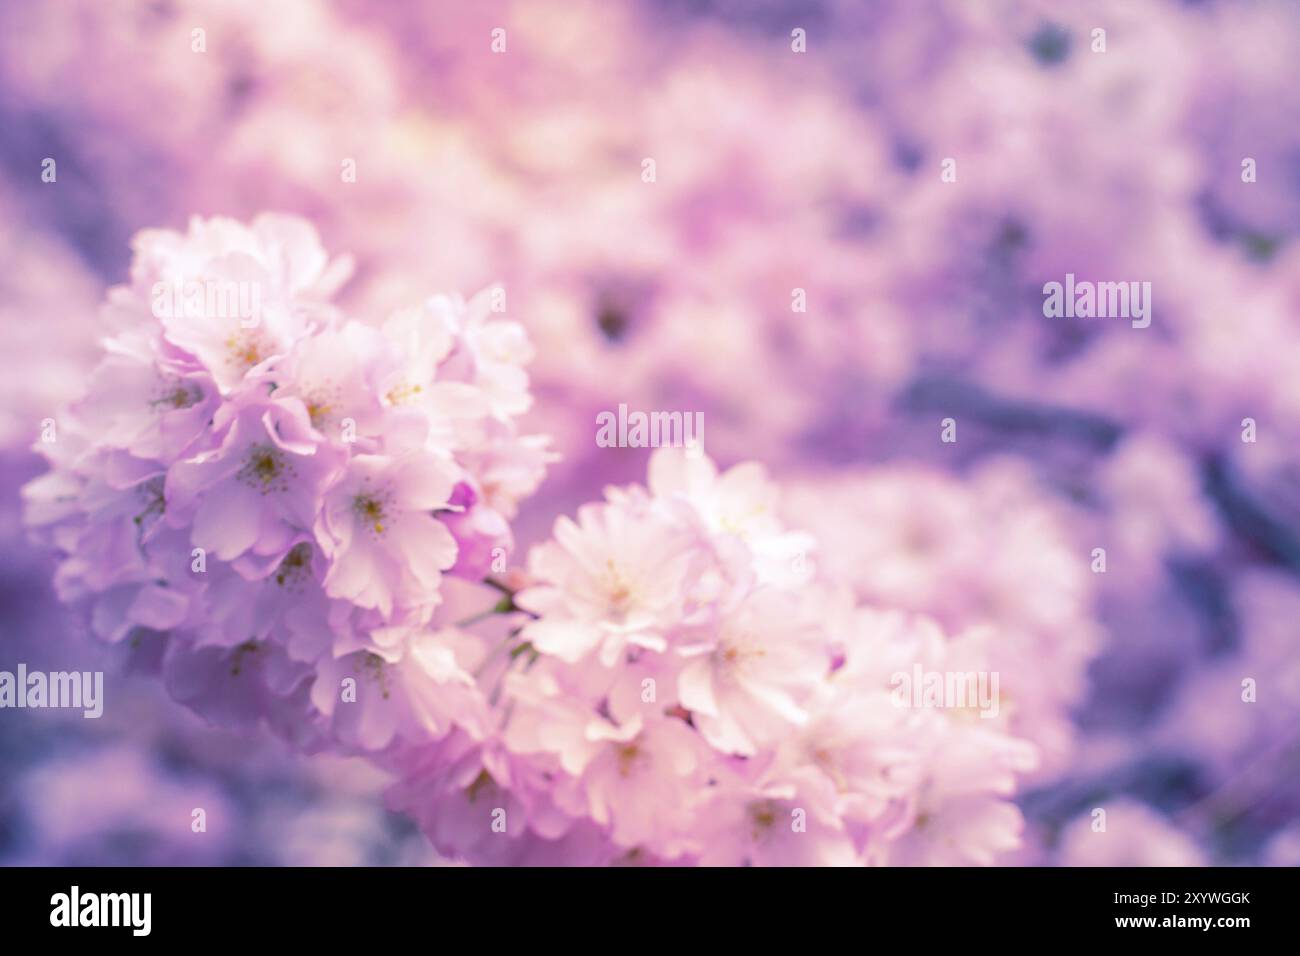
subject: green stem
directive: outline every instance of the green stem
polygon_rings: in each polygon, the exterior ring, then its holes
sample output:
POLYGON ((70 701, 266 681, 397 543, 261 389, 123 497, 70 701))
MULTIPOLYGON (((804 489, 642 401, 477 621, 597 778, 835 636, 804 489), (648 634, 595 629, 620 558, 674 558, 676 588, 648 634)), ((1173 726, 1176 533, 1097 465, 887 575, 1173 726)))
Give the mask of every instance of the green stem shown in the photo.
POLYGON ((495 613, 511 613, 516 612, 523 613, 534 619, 540 616, 535 613, 527 610, 517 605, 514 600, 517 592, 504 583, 492 577, 487 577, 483 579, 484 584, 500 592, 503 596, 496 607, 495 613))

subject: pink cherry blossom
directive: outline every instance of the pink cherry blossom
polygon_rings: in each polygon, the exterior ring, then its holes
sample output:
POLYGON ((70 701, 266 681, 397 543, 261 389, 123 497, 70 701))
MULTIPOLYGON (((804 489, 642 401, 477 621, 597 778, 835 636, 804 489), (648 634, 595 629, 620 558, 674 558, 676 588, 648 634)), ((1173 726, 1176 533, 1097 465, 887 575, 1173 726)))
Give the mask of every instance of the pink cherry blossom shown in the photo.
POLYGON ((449 570, 480 578, 514 546, 506 516, 541 480, 551 456, 543 437, 520 434, 514 415, 526 406, 528 345, 519 326, 486 313, 487 297, 466 308, 451 298, 407 321, 367 322, 346 316, 330 299, 348 272, 347 258, 330 259, 306 220, 262 215, 249 226, 227 219, 193 220, 187 233, 153 230, 139 236, 129 285, 109 291, 107 356, 61 422, 60 440, 44 448, 54 470, 25 489, 30 522, 61 557, 55 578, 62 597, 82 608, 91 631, 108 642, 158 645, 165 684, 185 704, 228 727, 267 724, 305 747, 379 751, 486 723, 473 677, 430 632, 449 570), (251 299, 204 297, 213 286, 255 291, 251 299), (340 683, 351 675, 357 694, 340 698, 340 683))
POLYGON ((435 602, 441 575, 455 562, 456 544, 450 532, 432 513, 448 504, 454 484, 454 473, 447 463, 430 454, 417 453, 395 459, 377 455, 356 455, 326 495, 316 529, 316 539, 331 566, 322 584, 328 594, 389 615, 395 605, 405 606, 435 602))

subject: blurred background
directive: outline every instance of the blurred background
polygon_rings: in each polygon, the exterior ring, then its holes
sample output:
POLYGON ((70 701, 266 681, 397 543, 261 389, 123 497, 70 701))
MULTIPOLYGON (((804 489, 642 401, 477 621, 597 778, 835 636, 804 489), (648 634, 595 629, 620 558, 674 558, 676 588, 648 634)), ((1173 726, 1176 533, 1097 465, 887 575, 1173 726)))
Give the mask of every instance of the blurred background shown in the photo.
POLYGON ((42 468, 32 448, 42 423, 82 389, 98 348, 97 306, 107 288, 126 279, 132 234, 148 226, 183 228, 190 216, 286 211, 310 217, 330 249, 358 259, 343 304, 371 315, 442 290, 469 293, 498 282, 535 343, 533 429, 550 432, 564 457, 520 518, 521 545, 610 483, 643 479, 646 452, 595 446, 595 413, 618 408, 704 412, 706 450, 723 465, 756 458, 786 487, 789 522, 819 535, 818 567, 866 600, 929 612, 952 629, 986 622, 998 629, 1003 694, 1019 732, 1039 744, 1045 762, 1021 795, 1027 843, 1007 864, 1300 865, 1300 53, 1300 6, 1283 0, 1064 4, 1047 0, 555 0, 392 3, 292 0, 0 0, 0 591, 0 669, 103 669, 111 707, 95 722, 61 711, 0 712, 0 863, 417 864, 438 862, 411 825, 381 810, 379 774, 356 761, 296 758, 276 742, 213 731, 91 642, 52 598, 49 559, 23 540, 17 489, 42 468), (1151 282, 1152 323, 1044 317, 1043 283, 1079 280, 1151 282), (1122 840, 1089 840, 1096 808, 1122 840), (207 810, 208 832, 191 833, 193 807, 207 810), (957 442, 939 441, 945 418, 956 421, 957 442), (57 181, 42 181, 44 159, 57 161, 57 181))

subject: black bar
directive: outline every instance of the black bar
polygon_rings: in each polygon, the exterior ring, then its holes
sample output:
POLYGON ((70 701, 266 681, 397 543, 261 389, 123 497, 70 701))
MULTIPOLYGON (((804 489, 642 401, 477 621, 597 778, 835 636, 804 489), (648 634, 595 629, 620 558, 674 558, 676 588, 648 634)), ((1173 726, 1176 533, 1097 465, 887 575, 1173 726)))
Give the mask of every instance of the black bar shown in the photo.
MULTIPOLYGON (((374 948, 391 939, 439 949, 466 935, 495 950, 501 930, 532 934, 538 945, 587 947, 595 939, 646 937, 673 948, 692 939, 698 925, 711 936, 783 930, 807 932, 809 942, 844 932, 849 940, 882 942, 906 931, 920 943, 963 941, 986 949, 996 940, 1070 940, 1102 937, 1148 944, 1184 943, 1193 937, 1233 946, 1261 930, 1272 935, 1294 928, 1295 869, 877 869, 857 870, 557 869, 547 870, 448 867, 425 869, 228 869, 66 868, 0 869, 0 923, 8 940, 37 934, 54 942, 75 932, 82 943, 189 942, 216 943, 289 942, 296 948, 315 940, 335 948, 351 940, 374 948), (132 926, 54 926, 57 893, 69 897, 75 885, 82 905, 90 894, 149 894, 149 935, 136 935, 132 926), (1151 923, 1119 925, 1133 919, 1151 923)), ((118 900, 122 924, 142 915, 118 900)))

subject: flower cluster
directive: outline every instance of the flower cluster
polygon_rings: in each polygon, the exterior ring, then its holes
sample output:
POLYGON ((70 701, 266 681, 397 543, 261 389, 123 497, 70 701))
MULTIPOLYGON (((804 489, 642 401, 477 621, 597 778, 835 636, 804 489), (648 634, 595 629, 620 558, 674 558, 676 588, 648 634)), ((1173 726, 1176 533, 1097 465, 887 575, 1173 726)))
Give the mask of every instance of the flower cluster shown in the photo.
POLYGON ((807 535, 787 529, 777 516, 777 490, 757 464, 740 465, 720 474, 706 456, 662 448, 651 459, 648 487, 609 488, 605 499, 556 522, 553 539, 531 551, 527 586, 514 595, 518 622, 497 643, 461 643, 494 708, 486 734, 462 728, 440 741, 404 752, 391 805, 414 816, 440 852, 481 863, 695 863, 706 865, 986 864, 1018 842, 1021 815, 1007 797, 1036 760, 1035 748, 1009 734, 997 714, 900 693, 902 674, 977 674, 985 668, 987 633, 975 631, 950 639, 928 618, 855 606, 852 598, 815 580, 807 535))
POLYGON ((538 485, 550 456, 545 438, 520 436, 515 419, 530 407, 523 328, 493 314, 494 289, 469 302, 437 297, 372 325, 349 317, 332 299, 350 264, 327 257, 310 225, 291 217, 262 216, 251 223, 194 220, 186 234, 151 231, 138 237, 130 284, 111 291, 103 321, 115 331, 86 391, 41 443, 54 468, 26 488, 30 522, 62 556, 55 580, 61 599, 84 607, 90 631, 159 667, 171 696, 223 726, 267 723, 303 749, 366 754, 399 777, 390 802, 414 816, 441 853, 476 862, 773 864, 988 863, 1018 842, 1021 818, 1007 798, 1037 759, 1036 748, 1014 735, 996 700, 928 698, 899 686, 923 675, 988 675, 988 632, 972 631, 950 639, 928 618, 867 608, 815 573, 812 537, 783 524, 776 487, 754 463, 720 472, 700 450, 661 449, 651 460, 648 486, 613 487, 531 552, 527 571, 506 572, 516 503, 538 485))
POLYGON ((519 435, 515 420, 531 403, 524 366, 531 352, 522 327, 495 314, 490 290, 468 303, 440 296, 390 315, 378 326, 350 318, 331 301, 351 264, 327 256, 310 224, 296 218, 264 215, 247 225, 226 219, 194 220, 186 233, 147 230, 137 238, 130 284, 111 291, 103 320, 115 331, 82 399, 49 426, 40 446, 55 467, 26 489, 30 523, 63 555, 55 579, 61 599, 85 606, 93 634, 109 643, 129 640, 142 656, 156 661, 173 696, 220 723, 242 727, 265 720, 307 750, 328 744, 373 751, 444 730, 455 693, 433 694, 427 687, 470 683, 428 639, 428 625, 443 599, 444 575, 479 579, 513 547, 508 519, 541 479, 550 456, 544 439, 519 435))
POLYGON ((1039 777, 1062 770, 1075 744, 1071 711, 1082 701, 1087 687, 1086 671, 1104 637, 1091 615, 1096 580, 1071 537, 1079 520, 1046 494, 1019 459, 986 460, 961 479, 911 463, 852 470, 791 483, 785 496, 791 514, 805 515, 821 546, 825 575, 850 587, 859 600, 929 615, 950 631, 988 625, 997 633, 990 647, 990 666, 999 671, 1003 710, 1014 731, 1039 747, 1041 762, 1039 777))

